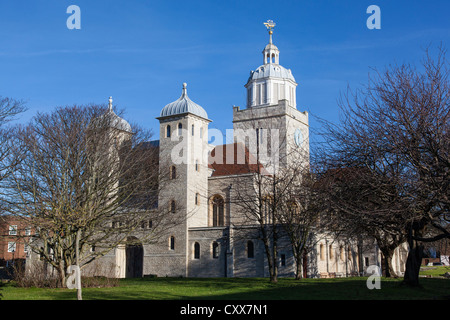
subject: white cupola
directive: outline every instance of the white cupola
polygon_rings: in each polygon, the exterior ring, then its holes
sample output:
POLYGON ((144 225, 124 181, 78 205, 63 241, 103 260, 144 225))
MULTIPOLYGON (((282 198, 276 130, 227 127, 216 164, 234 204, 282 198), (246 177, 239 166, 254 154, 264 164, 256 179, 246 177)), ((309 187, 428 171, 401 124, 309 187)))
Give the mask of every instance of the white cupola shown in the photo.
POLYGON ((251 72, 245 87, 247 88, 247 107, 260 107, 273 105, 277 105, 279 100, 287 100, 289 106, 296 108, 296 88, 297 84, 291 70, 285 68, 279 64, 279 49, 273 44, 272 40, 273 28, 276 25, 269 19, 265 24, 269 32, 269 42, 263 50, 263 64, 255 70, 251 72))

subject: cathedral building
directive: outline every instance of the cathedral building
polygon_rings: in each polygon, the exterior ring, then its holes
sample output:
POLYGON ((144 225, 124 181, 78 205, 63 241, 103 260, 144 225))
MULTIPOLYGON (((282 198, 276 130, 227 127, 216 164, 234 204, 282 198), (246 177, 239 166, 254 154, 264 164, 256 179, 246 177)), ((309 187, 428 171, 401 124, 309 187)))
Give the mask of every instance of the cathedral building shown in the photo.
MULTIPOLYGON (((309 125, 308 112, 298 110, 296 91, 297 83, 291 70, 281 66, 280 51, 272 40, 273 23, 268 21, 269 42, 262 51, 262 64, 251 72, 245 86, 247 96, 245 108, 232 107, 234 142, 222 145, 209 145, 208 140, 208 128, 211 121, 206 109, 189 99, 187 83, 182 84, 180 98, 166 105, 155 119, 159 120, 159 171, 169 177, 159 191, 158 208, 167 208, 168 218, 179 221, 150 243, 140 242, 140 234, 136 233, 133 245, 121 244, 97 261, 103 265, 111 264, 115 278, 149 276, 147 275, 178 277, 266 277, 269 273, 265 250, 257 223, 244 214, 242 204, 237 199, 244 186, 254 187, 254 173, 263 171, 268 174, 293 164, 309 167, 309 125)), ((381 265, 380 253, 375 244, 365 251, 355 242, 328 238, 323 234, 316 232, 313 248, 303 260, 302 272, 304 277, 319 277, 360 275, 370 265, 381 265)), ((278 276, 295 277, 296 266, 291 246, 287 235, 279 234, 276 262, 278 266, 278 276)), ((130 130, 128 123, 114 115, 119 129, 128 134, 130 130)), ((394 266, 399 272, 404 264, 398 250, 393 260, 394 266)))

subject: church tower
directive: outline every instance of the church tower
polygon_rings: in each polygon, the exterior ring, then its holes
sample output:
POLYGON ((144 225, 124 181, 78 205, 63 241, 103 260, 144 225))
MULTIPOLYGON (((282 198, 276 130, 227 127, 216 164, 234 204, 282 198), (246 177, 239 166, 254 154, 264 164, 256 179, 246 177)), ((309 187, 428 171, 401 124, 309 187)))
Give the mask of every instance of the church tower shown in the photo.
POLYGON ((308 113, 297 110, 296 90, 297 84, 291 70, 280 65, 280 50, 274 45, 272 37, 275 23, 270 20, 265 23, 269 33, 269 42, 262 51, 264 63, 255 70, 251 71, 245 87, 247 91, 247 108, 242 110, 238 107, 233 107, 233 118, 234 140, 244 142, 249 149, 251 153, 255 154, 256 146, 261 156, 262 163, 264 164, 264 157, 274 168, 299 161, 299 156, 306 167, 309 162, 309 130, 308 113))
POLYGON ((208 126, 210 121, 205 110, 189 98, 187 92, 187 84, 183 82, 182 94, 179 99, 165 106, 157 119, 160 121, 159 162, 161 181, 161 186, 158 199, 158 209, 167 212, 166 217, 174 223, 160 249, 160 253, 164 255, 165 261, 159 265, 158 274, 166 274, 170 276, 187 276, 189 255, 193 248, 189 248, 188 233, 188 228, 207 226, 207 203, 208 169, 207 158, 208 126), (167 269, 163 272, 160 268, 167 269))

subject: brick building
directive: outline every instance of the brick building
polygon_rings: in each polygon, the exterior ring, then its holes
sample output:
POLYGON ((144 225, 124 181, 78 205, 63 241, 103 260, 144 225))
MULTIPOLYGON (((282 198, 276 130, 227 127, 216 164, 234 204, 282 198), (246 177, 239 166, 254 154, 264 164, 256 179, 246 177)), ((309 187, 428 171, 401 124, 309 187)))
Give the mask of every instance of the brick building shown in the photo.
POLYGON ((24 220, 9 216, 0 216, 0 265, 6 265, 10 261, 18 259, 26 259, 30 251, 29 247, 27 244, 32 233, 32 229, 24 220))

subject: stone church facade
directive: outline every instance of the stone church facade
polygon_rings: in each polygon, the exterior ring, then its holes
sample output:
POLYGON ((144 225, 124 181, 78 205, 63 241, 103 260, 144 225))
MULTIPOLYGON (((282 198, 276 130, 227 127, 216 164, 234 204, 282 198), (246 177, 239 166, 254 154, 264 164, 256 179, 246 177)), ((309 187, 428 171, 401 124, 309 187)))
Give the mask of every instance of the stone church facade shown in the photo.
MULTIPOLYGON (((234 201, 237 186, 245 181, 251 181, 252 177, 247 161, 256 154, 254 146, 244 138, 251 132, 255 132, 258 142, 267 141, 274 132, 279 138, 279 161, 275 166, 286 166, 291 161, 303 161, 306 167, 309 161, 309 126, 308 113, 297 110, 296 88, 297 84, 291 71, 280 65, 280 51, 272 42, 272 30, 269 28, 270 40, 263 51, 263 64, 251 72, 245 87, 247 91, 247 108, 233 107, 233 121, 234 143, 213 146, 208 144, 208 128, 210 120, 205 109, 191 100, 187 93, 187 85, 183 84, 181 98, 163 107, 158 118, 160 125, 159 156, 160 172, 168 172, 170 177, 160 191, 158 198, 158 206, 164 206, 182 217, 181 221, 152 243, 139 243, 140 233, 135 234, 133 247, 123 243, 88 267, 99 271, 98 266, 111 266, 114 276, 120 278, 153 275, 161 277, 266 277, 269 273, 263 244, 257 226, 243 219, 240 205, 234 201), (289 157, 296 150, 301 150, 302 159, 289 157), (235 156, 241 152, 245 163, 238 163, 235 156)), ((312 277, 345 276, 360 275, 368 266, 381 264, 380 253, 375 244, 364 249, 354 241, 327 238, 317 231, 313 248, 306 258, 303 267, 303 276, 312 277)), ((292 251, 286 235, 282 235, 278 241, 278 276, 294 277, 296 268, 292 251)), ((404 248, 398 248, 392 262, 395 269, 401 272, 404 265, 404 248)))

